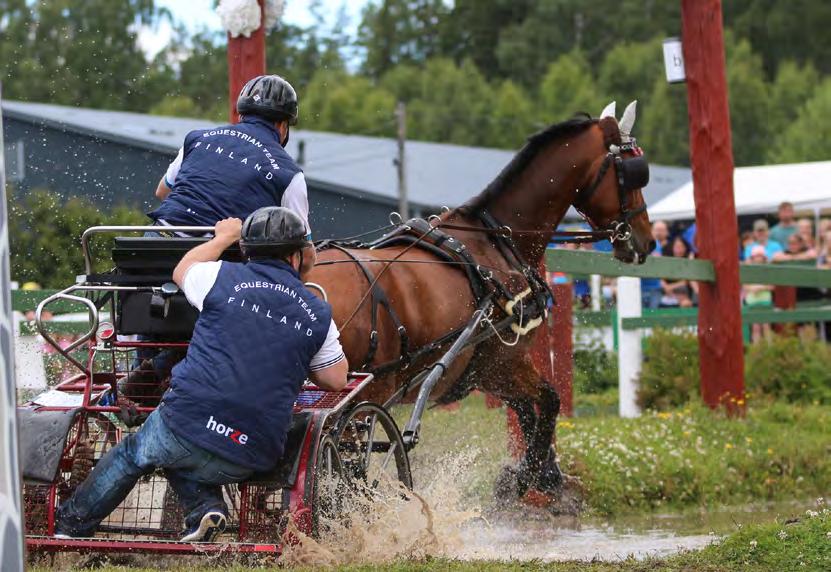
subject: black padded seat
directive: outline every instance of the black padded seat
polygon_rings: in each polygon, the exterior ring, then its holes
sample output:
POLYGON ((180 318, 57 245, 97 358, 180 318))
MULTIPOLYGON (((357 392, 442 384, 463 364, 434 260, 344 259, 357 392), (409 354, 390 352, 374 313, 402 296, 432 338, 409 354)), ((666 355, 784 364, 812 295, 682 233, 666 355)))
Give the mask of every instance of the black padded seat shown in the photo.
MULTIPOLYGON (((117 270, 122 274, 171 274, 176 265, 189 250, 210 240, 207 238, 155 237, 115 237, 112 258, 117 270)), ((242 261, 241 250, 235 245, 225 251, 221 259, 236 262, 242 261)))

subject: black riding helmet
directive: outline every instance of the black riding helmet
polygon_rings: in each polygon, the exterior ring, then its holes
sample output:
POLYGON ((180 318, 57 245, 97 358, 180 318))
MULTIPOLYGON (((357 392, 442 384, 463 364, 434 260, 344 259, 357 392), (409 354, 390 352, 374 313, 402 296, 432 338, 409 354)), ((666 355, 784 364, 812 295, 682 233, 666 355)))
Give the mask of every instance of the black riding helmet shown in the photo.
POLYGON ((242 227, 240 244, 244 256, 249 259, 275 258, 284 259, 299 251, 311 244, 306 238, 306 230, 304 222, 298 215, 288 208, 271 206, 258 209, 246 218, 242 227))
POLYGON ((289 82, 277 75, 262 75, 249 80, 242 89, 238 97, 237 110, 240 115, 246 115, 251 114, 260 116, 271 121, 288 121, 290 125, 296 125, 298 116, 298 100, 296 92, 289 82))

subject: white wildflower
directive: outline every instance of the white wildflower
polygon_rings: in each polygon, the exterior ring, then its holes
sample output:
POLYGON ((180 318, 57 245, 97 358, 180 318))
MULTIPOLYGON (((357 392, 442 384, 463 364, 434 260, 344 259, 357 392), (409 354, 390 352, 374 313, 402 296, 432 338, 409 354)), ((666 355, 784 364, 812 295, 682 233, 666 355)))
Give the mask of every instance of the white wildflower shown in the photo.
POLYGON ((784 540, 788 538, 788 535, 786 531, 785 530, 781 530, 777 535, 777 536, 780 540, 784 540))
POLYGON ((757 547, 758 543, 756 540, 752 540, 749 544, 750 544, 750 549, 753 550, 757 547))

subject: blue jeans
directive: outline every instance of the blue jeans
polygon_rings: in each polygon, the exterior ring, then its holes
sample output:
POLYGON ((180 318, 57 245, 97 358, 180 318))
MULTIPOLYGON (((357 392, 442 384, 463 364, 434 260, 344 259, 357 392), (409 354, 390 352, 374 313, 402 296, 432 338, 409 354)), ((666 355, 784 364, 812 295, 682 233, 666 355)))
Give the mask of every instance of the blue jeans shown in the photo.
POLYGON ((650 289, 642 291, 642 307, 650 309, 657 309, 660 305, 661 299, 663 292, 659 287, 658 289, 650 289))
POLYGON ((137 432, 126 437, 99 461, 92 472, 67 501, 60 506, 57 512, 57 532, 80 537, 91 537, 100 523, 127 497, 139 478, 162 467, 170 485, 178 497, 186 513, 185 524, 186 529, 196 526, 207 511, 218 510, 227 514, 227 507, 223 499, 221 485, 243 481, 250 477, 253 471, 225 460, 171 433, 157 409, 147 419, 137 432))

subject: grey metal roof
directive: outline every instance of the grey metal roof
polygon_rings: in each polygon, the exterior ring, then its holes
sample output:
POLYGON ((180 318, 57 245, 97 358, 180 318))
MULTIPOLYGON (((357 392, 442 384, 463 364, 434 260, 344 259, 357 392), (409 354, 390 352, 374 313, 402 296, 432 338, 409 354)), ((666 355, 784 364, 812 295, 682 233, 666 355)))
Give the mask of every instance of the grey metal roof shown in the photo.
MULTIPOLYGON (((337 188, 353 189, 397 201, 397 173, 393 162, 397 152, 395 139, 302 130, 294 130, 287 150, 296 158, 299 140, 305 141, 304 171, 311 183, 316 181, 337 188)), ((408 192, 410 202, 424 207, 457 206, 483 189, 513 157, 514 151, 415 141, 407 141, 406 148, 408 192)), ((188 131, 215 126, 213 122, 202 119, 179 118, 36 103, 4 101, 1 110, 10 117, 30 121, 175 155, 188 131)), ((644 190, 648 204, 653 204, 692 179, 689 168, 660 166, 652 164, 650 185, 644 190)))

